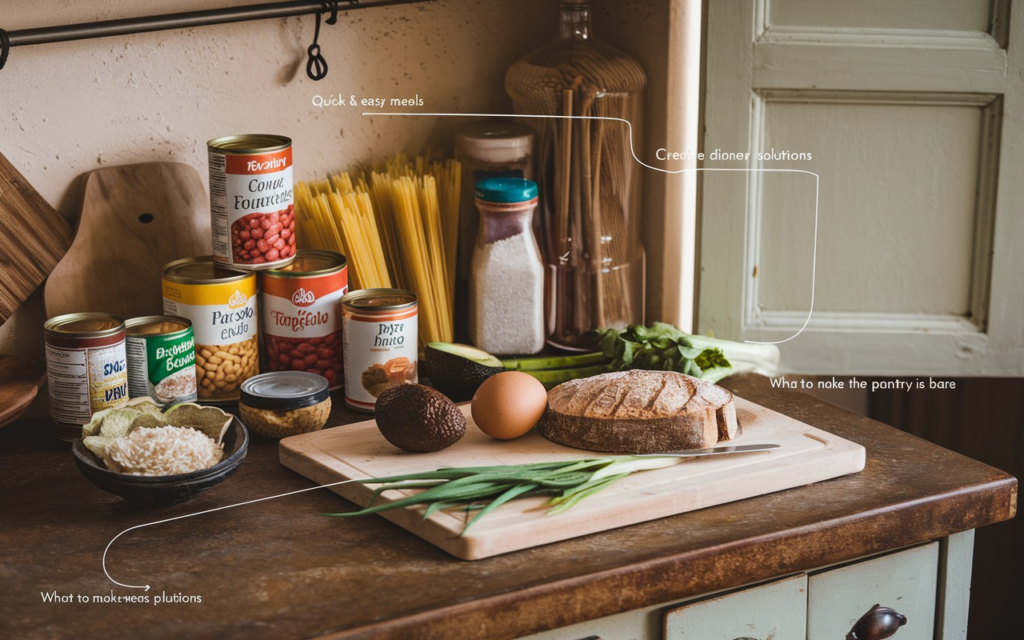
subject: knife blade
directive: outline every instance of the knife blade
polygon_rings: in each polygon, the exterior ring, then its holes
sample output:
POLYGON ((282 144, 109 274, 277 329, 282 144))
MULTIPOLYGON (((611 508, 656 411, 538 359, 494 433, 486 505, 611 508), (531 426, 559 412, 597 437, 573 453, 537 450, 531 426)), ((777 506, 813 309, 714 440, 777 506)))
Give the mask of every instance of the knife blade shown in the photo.
POLYGON ((766 451, 779 448, 782 445, 767 443, 765 444, 754 444, 730 446, 719 447, 672 452, 645 454, 638 454, 638 457, 696 457, 766 451))

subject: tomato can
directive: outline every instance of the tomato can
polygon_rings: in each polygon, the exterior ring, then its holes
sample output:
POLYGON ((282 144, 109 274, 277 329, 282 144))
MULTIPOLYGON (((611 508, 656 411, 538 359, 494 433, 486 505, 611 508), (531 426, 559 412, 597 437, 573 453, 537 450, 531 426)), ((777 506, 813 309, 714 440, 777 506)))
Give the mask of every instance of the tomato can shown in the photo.
POLYGON ((347 265, 346 257, 336 252, 317 250, 299 250, 293 263, 285 267, 260 272, 261 303, 266 370, 271 371, 304 371, 325 376, 331 390, 342 388, 344 381, 341 300, 348 290, 347 265))
POLYGON ((149 397, 162 407, 183 402, 194 402, 197 398, 197 382, 195 362, 195 343, 191 320, 178 316, 146 316, 129 319, 125 323, 128 372, 128 390, 131 398, 149 397))
POLYGON ((291 139, 282 136, 261 134, 248 134, 216 138, 208 142, 213 246, 214 259, 219 266, 247 270, 283 267, 294 259, 296 249, 291 139))
POLYGON ((195 361, 198 401, 217 404, 229 404, 238 402, 240 383, 259 372, 257 281, 255 273, 220 269, 210 255, 173 261, 163 266, 162 281, 163 308, 166 314, 185 318, 191 321, 195 340, 195 361))
POLYGON ((125 321, 119 317, 104 313, 72 313, 51 318, 44 323, 44 335, 51 416, 55 426, 54 435, 65 440, 73 440, 81 436, 81 427, 90 421, 93 413, 124 404, 128 399, 126 354, 125 345, 125 321))
POLYGON ((365 412, 373 412, 377 398, 385 389, 409 382, 415 383, 418 379, 418 300, 413 292, 401 289, 373 288, 351 292, 341 299, 343 324, 345 402, 352 409, 365 412))

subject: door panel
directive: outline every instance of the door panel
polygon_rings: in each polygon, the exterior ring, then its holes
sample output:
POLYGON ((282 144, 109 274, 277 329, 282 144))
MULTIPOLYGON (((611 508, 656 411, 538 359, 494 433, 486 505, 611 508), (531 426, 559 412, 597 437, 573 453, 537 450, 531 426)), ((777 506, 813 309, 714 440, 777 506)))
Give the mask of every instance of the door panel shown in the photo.
MULTIPOLYGON (((814 153, 811 162, 770 162, 772 167, 811 169, 822 176, 819 218, 820 223, 817 311, 855 313, 865 310, 882 313, 936 314, 970 318, 972 270, 982 110, 978 105, 857 103, 852 95, 849 102, 811 102, 808 96, 773 96, 764 98, 764 149, 799 150, 814 153), (855 161, 857 175, 847 180, 829 180, 851 170, 855 161), (907 251, 908 246, 927 235, 928 242, 915 251, 907 251)), ((761 312, 807 310, 810 300, 814 194, 801 174, 776 174, 762 177, 761 224, 756 301, 761 312)))
POLYGON ((772 0, 768 6, 768 22, 772 28, 797 26, 802 27, 815 27, 907 29, 971 29, 984 32, 989 28, 990 4, 987 0, 963 0, 943 4, 942 10, 936 12, 934 0, 902 0, 895 2, 888 0, 861 0, 854 3, 847 0, 772 0))
POLYGON ((698 331, 732 339, 774 342, 801 335, 780 345, 783 369, 790 372, 865 375, 1024 375, 1024 280, 1013 275, 1024 271, 1024 217, 1024 185, 1016 178, 1024 169, 1024 78, 1019 74, 1024 38, 1024 15, 1007 21, 1005 2, 849 3, 797 0, 728 0, 708 3, 703 185, 698 331), (725 162, 710 157, 714 150, 751 154, 745 160, 725 162), (796 158, 758 155, 770 151, 808 154, 796 158), (817 198, 817 258, 815 270, 815 204, 817 198))

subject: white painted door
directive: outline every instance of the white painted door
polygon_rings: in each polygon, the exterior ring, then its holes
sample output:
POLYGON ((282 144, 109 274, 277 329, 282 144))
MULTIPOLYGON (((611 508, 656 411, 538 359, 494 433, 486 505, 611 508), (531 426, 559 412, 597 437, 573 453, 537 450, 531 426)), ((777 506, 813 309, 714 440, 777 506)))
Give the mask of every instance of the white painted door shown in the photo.
POLYGON ((781 345, 783 370, 804 373, 903 375, 1024 375, 1024 66, 1024 2, 1009 9, 1005 0, 869 0, 718 0, 708 3, 703 149, 705 156, 702 194, 698 330, 729 339, 778 342, 804 331, 781 345), (726 161, 711 159, 713 151, 750 153, 749 159, 726 161), (813 269, 817 197, 817 262, 813 269), (759 169, 768 171, 718 171, 714 169, 759 169), (758 153, 776 153, 759 161, 758 153))

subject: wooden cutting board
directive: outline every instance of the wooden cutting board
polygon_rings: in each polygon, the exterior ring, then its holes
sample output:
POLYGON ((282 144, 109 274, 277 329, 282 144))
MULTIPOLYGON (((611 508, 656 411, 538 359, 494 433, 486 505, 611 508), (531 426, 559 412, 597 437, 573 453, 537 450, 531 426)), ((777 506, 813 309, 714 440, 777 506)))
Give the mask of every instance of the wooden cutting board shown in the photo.
POLYGON ((161 162, 110 167, 93 171, 86 179, 81 219, 73 245, 48 279, 45 291, 45 303, 48 317, 70 312, 93 311, 111 312, 125 318, 162 313, 161 270, 163 265, 172 260, 211 253, 209 201, 199 175, 190 165, 161 162))
MULTIPOLYGON (((503 505, 473 525, 467 535, 459 536, 468 515, 461 512, 435 514, 424 521, 421 508, 390 511, 381 515, 451 554, 467 560, 475 560, 778 491, 861 471, 865 463, 864 447, 736 397, 738 416, 744 431, 734 444, 777 443, 781 448, 765 452, 693 459, 670 468, 633 474, 559 515, 546 517, 542 498, 518 500, 503 505)), ((457 444, 440 452, 425 454, 404 453, 383 440, 373 420, 286 438, 280 443, 281 464, 321 484, 453 467, 517 464, 598 457, 602 455, 556 445, 534 431, 517 440, 502 442, 487 437, 473 424, 468 405, 462 406, 469 425, 466 436, 457 444)), ((358 484, 343 484, 330 489, 359 505, 365 505, 373 488, 358 484)), ((384 500, 395 500, 411 492, 389 492, 384 500)))
POLYGON ((59 262, 71 245, 73 234, 71 227, 35 190, 4 156, 0 154, 0 251, 0 324, 6 321, 44 280, 59 262))

